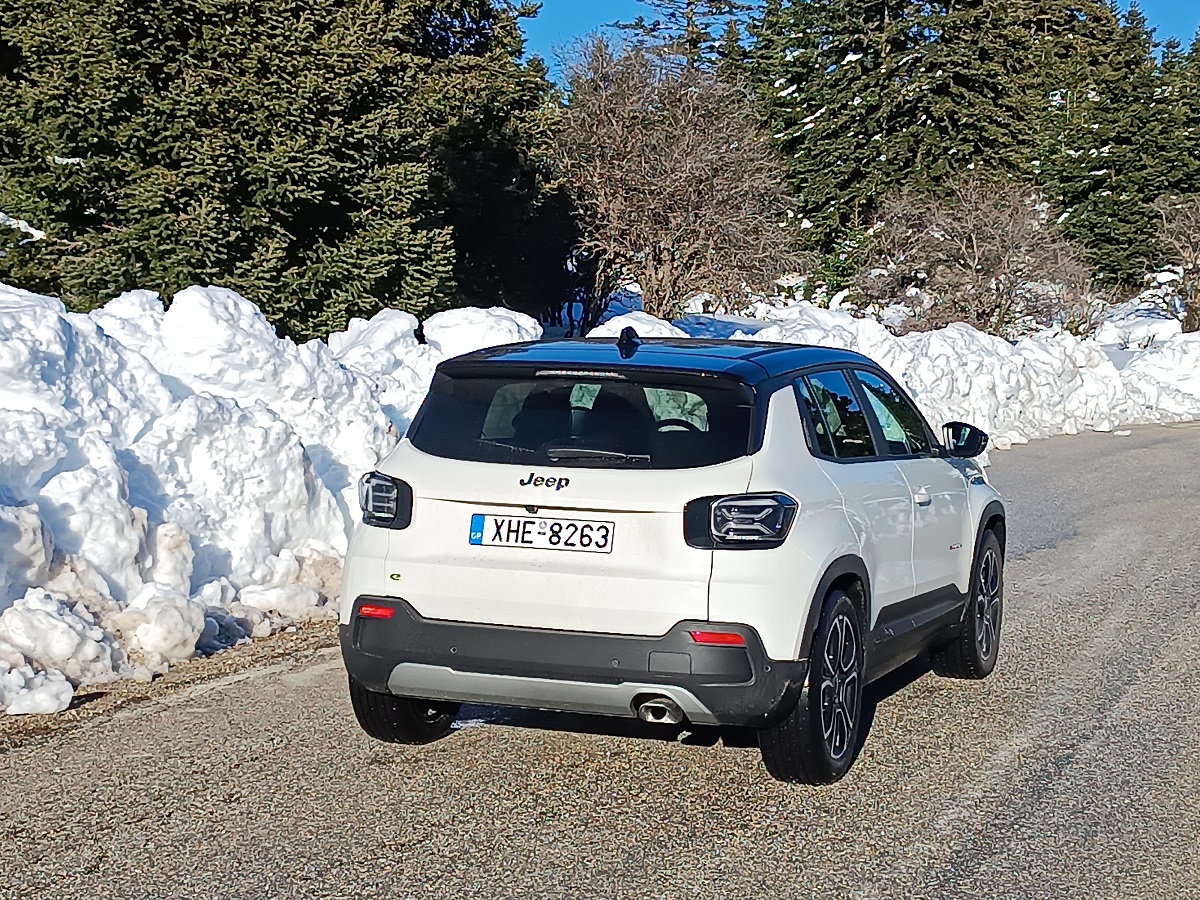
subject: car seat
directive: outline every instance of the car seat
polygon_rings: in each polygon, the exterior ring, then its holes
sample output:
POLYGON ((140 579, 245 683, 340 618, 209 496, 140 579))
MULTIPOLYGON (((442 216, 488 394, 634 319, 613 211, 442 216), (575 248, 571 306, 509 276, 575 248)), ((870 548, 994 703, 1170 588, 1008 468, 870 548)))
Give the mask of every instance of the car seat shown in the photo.
POLYGON ((531 393, 526 399, 521 410, 513 418, 513 444, 529 449, 536 449, 552 441, 567 443, 571 437, 571 393, 569 388, 557 388, 531 393))

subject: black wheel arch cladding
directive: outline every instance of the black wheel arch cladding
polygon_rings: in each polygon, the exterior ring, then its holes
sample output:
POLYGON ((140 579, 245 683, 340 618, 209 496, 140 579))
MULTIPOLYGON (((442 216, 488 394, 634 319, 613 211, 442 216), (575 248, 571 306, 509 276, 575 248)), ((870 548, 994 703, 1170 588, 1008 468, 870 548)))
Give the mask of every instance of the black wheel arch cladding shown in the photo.
POLYGON ((870 634, 869 598, 870 594, 870 579, 865 563, 856 555, 845 555, 833 561, 826 569, 812 597, 801 643, 799 659, 807 659, 826 599, 834 587, 843 586, 858 610, 860 618, 860 629, 863 634, 870 634), (860 596, 844 587, 853 581, 860 585, 860 596))

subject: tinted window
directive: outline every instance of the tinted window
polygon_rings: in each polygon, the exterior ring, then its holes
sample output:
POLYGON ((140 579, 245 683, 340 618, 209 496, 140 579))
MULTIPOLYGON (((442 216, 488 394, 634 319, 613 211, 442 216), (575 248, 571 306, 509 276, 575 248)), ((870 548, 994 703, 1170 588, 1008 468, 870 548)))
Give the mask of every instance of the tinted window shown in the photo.
POLYGON ((849 459, 876 456, 876 451, 867 419, 843 373, 839 371, 830 371, 808 376, 807 381, 819 418, 829 435, 837 458, 849 459))
POLYGON ((823 418, 818 410, 808 385, 805 380, 801 378, 796 381, 797 392, 812 424, 812 435, 816 445, 813 449, 824 456, 834 456, 833 444, 823 418))
POLYGON ((481 462, 594 467, 689 468, 728 461, 748 454, 753 420, 753 396, 749 389, 735 382, 710 379, 695 383, 681 376, 665 381, 657 377, 601 380, 582 374, 576 378, 556 372, 554 377, 500 377, 454 376, 439 372, 408 437, 419 450, 442 457, 481 462))
POLYGON ((855 375, 864 389, 865 394, 882 431, 889 454, 898 456, 927 454, 930 450, 930 444, 920 414, 897 389, 876 375, 856 370, 855 375))

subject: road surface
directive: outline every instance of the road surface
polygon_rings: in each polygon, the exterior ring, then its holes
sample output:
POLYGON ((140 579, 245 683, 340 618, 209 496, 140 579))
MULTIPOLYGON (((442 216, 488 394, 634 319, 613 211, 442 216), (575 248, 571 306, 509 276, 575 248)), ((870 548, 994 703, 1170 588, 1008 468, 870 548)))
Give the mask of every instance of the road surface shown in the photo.
POLYGON ((1200 898, 1200 694, 1195 660, 1200 634, 1200 427, 1138 428, 1129 436, 1087 434, 1042 441, 994 456, 991 478, 1009 498, 1010 550, 1002 656, 997 674, 985 683, 946 682, 913 665, 881 687, 864 753, 843 783, 823 789, 792 788, 769 781, 746 734, 700 732, 680 740, 663 740, 637 723, 467 707, 465 727, 431 748, 402 748, 371 743, 354 724, 336 651, 305 652, 11 743, 0 755, 0 895, 19 898, 150 897, 759 897, 1200 898))

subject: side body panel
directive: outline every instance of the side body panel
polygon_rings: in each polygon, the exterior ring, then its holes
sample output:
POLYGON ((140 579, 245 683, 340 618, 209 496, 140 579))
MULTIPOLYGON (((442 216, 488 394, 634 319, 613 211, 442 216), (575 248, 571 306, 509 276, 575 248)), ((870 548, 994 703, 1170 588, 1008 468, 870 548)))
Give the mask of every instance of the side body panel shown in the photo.
POLYGON ((710 618, 715 622, 743 622, 757 629, 772 660, 799 659, 809 613, 818 585, 830 564, 840 556, 861 554, 862 547, 847 518, 840 491, 809 453, 794 394, 790 384, 774 393, 770 401, 764 445, 756 459, 749 491, 784 491, 799 502, 799 510, 786 542, 780 548, 760 550, 722 550, 714 552, 710 596, 710 618))
POLYGON ((871 628, 875 624, 884 608, 906 601, 914 595, 912 559, 913 535, 913 499, 908 485, 895 461, 883 460, 841 463, 819 460, 818 465, 836 484, 844 500, 846 514, 858 544, 858 550, 871 576, 871 628))
POLYGON ((982 530, 993 515, 1005 516, 1006 512, 1002 496, 988 481, 981 465, 973 460, 950 460, 951 465, 961 473, 967 485, 967 513, 963 518, 963 547, 969 551, 958 560, 957 582, 965 593, 969 590, 975 553, 982 530))
POLYGON ((964 537, 964 528, 971 524, 967 503, 967 483, 959 470, 944 458, 926 457, 900 460, 897 464, 912 491, 914 518, 913 541, 914 595, 918 596, 953 585, 963 593, 968 587, 963 580, 963 557, 969 559, 973 551, 973 541, 964 537))

